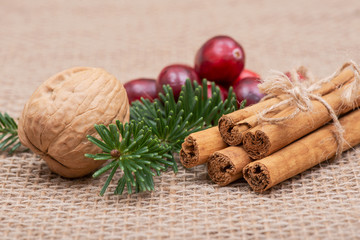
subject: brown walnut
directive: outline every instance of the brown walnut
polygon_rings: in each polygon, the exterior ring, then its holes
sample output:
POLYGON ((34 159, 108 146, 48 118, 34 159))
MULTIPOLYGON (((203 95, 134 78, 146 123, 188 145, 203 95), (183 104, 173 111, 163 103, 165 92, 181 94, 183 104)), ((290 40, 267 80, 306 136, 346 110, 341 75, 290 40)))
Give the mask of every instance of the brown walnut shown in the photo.
POLYGON ((50 170, 62 176, 70 178, 80 177, 89 174, 103 164, 103 161, 96 161, 84 156, 85 153, 95 154, 101 152, 99 148, 87 140, 86 136, 91 135, 96 136, 96 132, 94 128, 94 124, 103 124, 107 125, 118 120, 126 123, 129 119, 129 107, 127 95, 123 86, 114 76, 99 68, 75 67, 61 72, 53 76, 43 83, 33 94, 25 106, 19 121, 19 128, 18 132, 21 143, 43 158, 46 162, 50 170))

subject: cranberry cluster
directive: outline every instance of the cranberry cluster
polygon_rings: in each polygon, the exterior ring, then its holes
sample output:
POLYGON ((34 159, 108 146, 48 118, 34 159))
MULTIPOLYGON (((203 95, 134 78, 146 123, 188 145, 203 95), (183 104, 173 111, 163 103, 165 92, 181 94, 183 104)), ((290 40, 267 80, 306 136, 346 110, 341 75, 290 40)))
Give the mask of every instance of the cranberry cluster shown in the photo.
MULTIPOLYGON (((239 102, 245 99, 247 100, 247 105, 253 104, 259 101, 264 95, 259 91, 258 86, 260 76, 254 72, 244 68, 245 62, 245 54, 241 45, 229 36, 215 36, 204 43, 195 56, 195 62, 194 69, 190 66, 182 64, 175 64, 167 66, 161 71, 157 79, 140 78, 129 81, 124 85, 126 89, 130 103, 143 97, 151 100, 156 99, 164 84, 168 84, 173 88, 174 96, 177 100, 182 87, 187 79, 201 83, 202 79, 206 79, 215 83, 220 88, 222 99, 226 99, 228 94, 229 87, 232 86, 239 102)), ((211 94, 211 86, 209 83, 208 88, 208 93, 211 94)))

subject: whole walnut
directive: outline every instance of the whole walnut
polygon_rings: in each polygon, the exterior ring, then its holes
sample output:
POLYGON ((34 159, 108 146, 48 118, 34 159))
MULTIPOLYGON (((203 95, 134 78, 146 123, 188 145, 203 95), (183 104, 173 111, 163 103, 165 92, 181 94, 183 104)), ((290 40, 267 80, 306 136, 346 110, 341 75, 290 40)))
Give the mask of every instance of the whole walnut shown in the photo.
POLYGON ((80 177, 89 174, 103 164, 103 161, 96 161, 84 156, 85 153, 95 154, 101 152, 99 148, 87 140, 86 136, 91 135, 96 136, 96 132, 94 128, 94 124, 103 124, 107 125, 118 120, 126 123, 129 119, 129 107, 127 95, 124 87, 114 76, 99 68, 80 67, 76 67, 61 72, 53 76, 43 83, 33 94, 25 106, 19 121, 19 127, 18 132, 21 143, 43 158, 46 162, 50 170, 62 176, 70 178, 80 177))

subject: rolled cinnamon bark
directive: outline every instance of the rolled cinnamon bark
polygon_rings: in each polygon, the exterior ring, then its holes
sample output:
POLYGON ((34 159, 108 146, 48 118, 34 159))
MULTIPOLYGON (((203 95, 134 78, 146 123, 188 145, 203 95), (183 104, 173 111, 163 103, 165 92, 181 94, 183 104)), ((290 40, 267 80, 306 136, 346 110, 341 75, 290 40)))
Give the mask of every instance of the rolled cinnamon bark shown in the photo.
MULTIPOLYGON (((243 138, 243 134, 245 131, 258 125, 257 117, 253 115, 255 115, 259 112, 269 107, 278 103, 285 98, 282 96, 279 98, 275 98, 269 99, 263 102, 260 102, 244 109, 239 110, 229 114, 222 116, 219 120, 219 130, 222 137, 223 141, 230 145, 238 145, 242 143, 243 138)), ((328 94, 347 82, 351 81, 354 75, 353 71, 350 69, 344 69, 335 77, 328 82, 323 84, 320 89, 314 91, 313 93, 317 94, 322 96, 328 94)), ((288 107, 286 104, 276 109, 277 110, 273 112, 268 114, 267 117, 271 117, 288 107)))
POLYGON ((248 155, 243 149, 242 147, 238 146, 231 146, 215 152, 209 157, 207 164, 208 174, 211 179, 217 184, 221 186, 225 186, 238 179, 242 177, 243 173, 242 172, 243 168, 249 163, 252 162, 248 155))
MULTIPOLYGON (((332 119, 326 107, 320 102, 316 100, 312 100, 313 109, 309 112, 300 112, 294 117, 275 124, 263 123, 247 131, 243 137, 243 147, 250 157, 255 160, 263 158, 280 149, 300 138, 324 125, 332 119)), ((360 98, 357 98, 353 104, 345 104, 343 100, 342 94, 346 86, 344 86, 322 97, 329 105, 334 110, 337 115, 344 114, 352 110, 354 107, 360 103, 360 98)), ((293 106, 287 108, 274 116, 274 118, 282 118, 291 115, 297 108, 293 106)))
MULTIPOLYGON (((236 146, 241 144, 243 140, 243 137, 247 130, 248 130, 258 125, 258 115, 254 115, 247 118, 236 123, 235 123, 230 132, 225 135, 221 135, 223 140, 223 141, 232 146, 236 146)), ((285 108, 285 106, 280 108, 266 114, 266 117, 271 117, 278 113, 285 108)))
MULTIPOLYGON (((243 171, 244 177, 254 191, 259 192, 263 192, 275 185, 304 171, 324 161, 333 157, 337 151, 337 142, 334 133, 335 129, 333 125, 328 125, 321 128, 301 139, 263 159, 252 162, 245 167, 243 171)), ((340 118, 340 122, 345 131, 344 136, 345 142, 342 149, 346 150, 360 143, 360 110, 355 110, 340 118)))
POLYGON ((221 137, 217 126, 201 131, 193 133, 186 137, 184 142, 180 151, 180 160, 183 166, 187 168, 190 168, 207 162, 209 156, 216 151, 227 147, 228 145, 224 143, 221 137))
POLYGON ((218 127, 223 141, 230 145, 239 145, 243 139, 239 135, 243 130, 243 129, 235 127, 237 123, 243 120, 255 115, 264 109, 276 104, 282 100, 280 98, 274 97, 258 103, 247 107, 222 116, 219 120, 218 127))
POLYGON ((349 82, 353 80, 354 76, 354 72, 351 68, 350 70, 346 64, 346 68, 342 69, 340 73, 337 76, 333 78, 328 82, 323 84, 319 89, 314 91, 314 94, 317 94, 322 96, 328 94, 336 89, 349 82))

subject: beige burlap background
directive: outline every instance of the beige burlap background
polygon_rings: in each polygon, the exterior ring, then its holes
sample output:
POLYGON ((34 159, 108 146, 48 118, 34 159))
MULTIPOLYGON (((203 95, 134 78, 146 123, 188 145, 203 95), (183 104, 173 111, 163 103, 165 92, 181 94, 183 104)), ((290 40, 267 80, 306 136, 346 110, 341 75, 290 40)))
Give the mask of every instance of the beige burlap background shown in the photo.
MULTIPOLYGON (((124 82, 136 77, 156 77, 165 65, 177 62, 192 64, 195 52, 206 39, 218 34, 229 34, 243 44, 246 52, 246 67, 263 74, 272 69, 285 71, 300 64, 307 65, 319 78, 329 75, 349 59, 360 62, 360 4, 358 0, 326 1, 266 1, 262 0, 246 1, 229 0, 225 1, 132 1, 128 0, 100 1, 91 0, 81 1, 26 1, 0 0, 0 112, 7 112, 16 118, 20 115, 25 102, 41 82, 60 70, 74 66, 92 66, 103 67, 124 82)), ((110 185, 110 192, 103 197, 97 196, 106 177, 94 180, 90 177, 70 181, 51 173, 44 162, 31 153, 18 153, 12 156, 0 154, 0 239, 228 239, 360 239, 360 161, 356 149, 344 153, 340 159, 326 162, 282 183, 264 194, 255 194, 243 180, 226 187, 218 187, 207 178, 206 169, 202 166, 189 170, 180 167, 178 174, 166 173, 156 179, 156 190, 151 193, 117 196, 111 195, 114 185, 110 185)))

